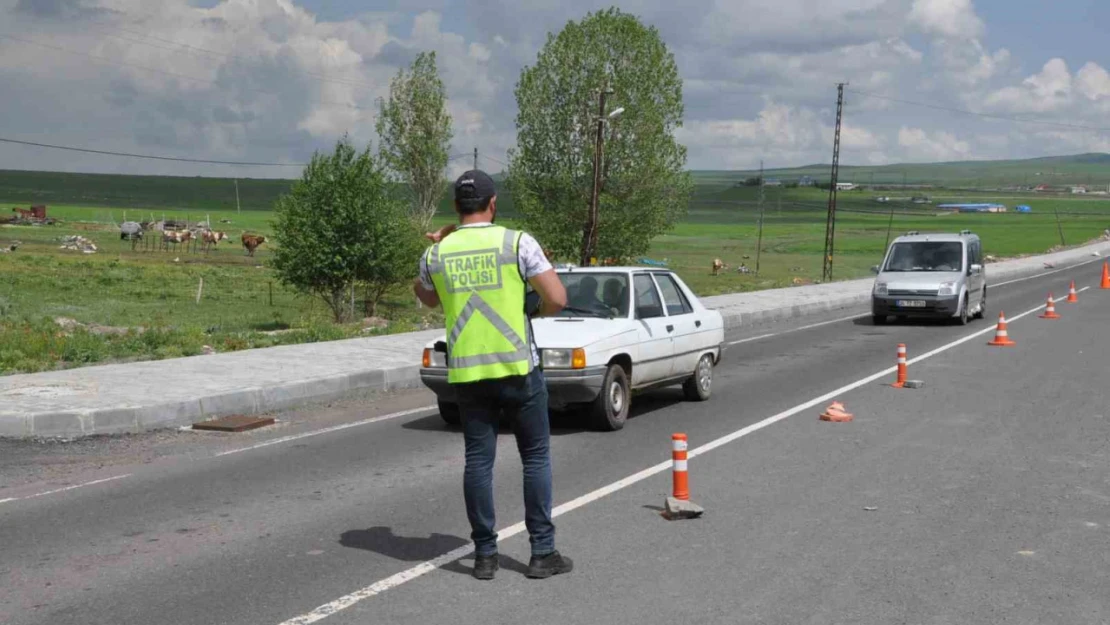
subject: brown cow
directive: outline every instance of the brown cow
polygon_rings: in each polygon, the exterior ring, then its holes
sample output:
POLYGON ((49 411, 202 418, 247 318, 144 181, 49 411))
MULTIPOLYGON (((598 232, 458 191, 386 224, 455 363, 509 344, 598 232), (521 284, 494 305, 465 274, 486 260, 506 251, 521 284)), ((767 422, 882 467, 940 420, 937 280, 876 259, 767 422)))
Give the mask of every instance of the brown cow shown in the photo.
POLYGON ((720 258, 715 258, 712 263, 712 275, 717 276, 722 269, 727 269, 727 265, 720 258))
POLYGON ((259 235, 251 235, 243 233, 241 238, 243 246, 247 249, 248 253, 247 255, 253 257, 256 249, 261 245, 266 242, 266 237, 259 235))

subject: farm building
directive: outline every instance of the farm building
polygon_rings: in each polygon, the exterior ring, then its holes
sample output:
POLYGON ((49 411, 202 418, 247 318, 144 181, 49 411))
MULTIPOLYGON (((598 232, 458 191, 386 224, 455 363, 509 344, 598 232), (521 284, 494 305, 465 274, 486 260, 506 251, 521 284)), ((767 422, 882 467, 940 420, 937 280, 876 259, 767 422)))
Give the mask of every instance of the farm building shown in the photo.
POLYGON ((938 205, 937 208, 943 210, 955 210, 962 213, 982 212, 993 213, 998 213, 1007 212, 1007 208, 1005 205, 993 203, 970 203, 966 204, 946 204, 938 205))

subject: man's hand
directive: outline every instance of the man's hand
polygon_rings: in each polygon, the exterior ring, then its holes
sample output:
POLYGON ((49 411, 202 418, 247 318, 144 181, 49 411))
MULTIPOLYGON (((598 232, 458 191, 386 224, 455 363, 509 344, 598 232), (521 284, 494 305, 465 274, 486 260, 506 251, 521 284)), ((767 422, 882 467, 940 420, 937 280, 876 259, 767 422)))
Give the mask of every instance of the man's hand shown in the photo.
POLYGON ((445 237, 457 229, 457 224, 450 224, 439 229, 433 232, 427 232, 424 236, 428 239, 436 243, 440 242, 445 237))

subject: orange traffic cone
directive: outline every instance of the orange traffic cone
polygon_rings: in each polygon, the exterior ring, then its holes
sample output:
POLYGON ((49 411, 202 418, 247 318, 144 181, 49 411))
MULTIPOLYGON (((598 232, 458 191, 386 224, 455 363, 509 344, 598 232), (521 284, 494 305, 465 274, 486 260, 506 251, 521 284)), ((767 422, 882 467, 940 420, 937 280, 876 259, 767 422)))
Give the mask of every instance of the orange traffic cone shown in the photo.
POLYGON ((1103 289, 1110 289, 1110 263, 1104 262, 1102 277, 1100 288, 1103 289))
POLYGON ((1051 293, 1049 293, 1046 308, 1046 312, 1038 317, 1045 319, 1057 319, 1062 318, 1055 311, 1054 303, 1054 299, 1051 293))
POLYGON ((839 402, 833 402, 819 417, 821 421, 838 422, 849 422, 853 420, 853 415, 845 410, 844 406, 839 402))
POLYGON ((1004 312, 1000 312, 1000 315, 995 338, 987 344, 994 346, 1014 346, 1017 344, 1008 337, 1007 324, 1006 320, 1004 316, 1004 312))
POLYGON ((904 388, 907 380, 907 352, 905 344, 899 344, 897 347, 897 375, 896 382, 892 384, 893 387, 898 388, 904 388))
POLYGON ((1071 281, 1070 287, 1069 294, 1066 301, 1070 303, 1074 303, 1078 302, 1078 299, 1074 281, 1071 281))

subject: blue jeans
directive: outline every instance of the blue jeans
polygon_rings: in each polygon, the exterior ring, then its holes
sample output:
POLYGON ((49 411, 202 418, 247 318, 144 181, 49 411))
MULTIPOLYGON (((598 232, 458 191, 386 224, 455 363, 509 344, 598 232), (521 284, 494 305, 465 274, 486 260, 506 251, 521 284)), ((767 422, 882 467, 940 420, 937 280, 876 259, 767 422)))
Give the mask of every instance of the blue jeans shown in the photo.
POLYGON ((455 385, 465 439, 464 496, 476 554, 484 556, 497 553, 492 473, 496 452, 498 425, 502 416, 512 424, 523 467, 523 488, 526 527, 529 533, 532 555, 541 556, 554 552, 554 526, 551 519, 552 482, 549 449, 550 426, 548 418, 548 394, 544 377, 538 368, 527 375, 455 385))

